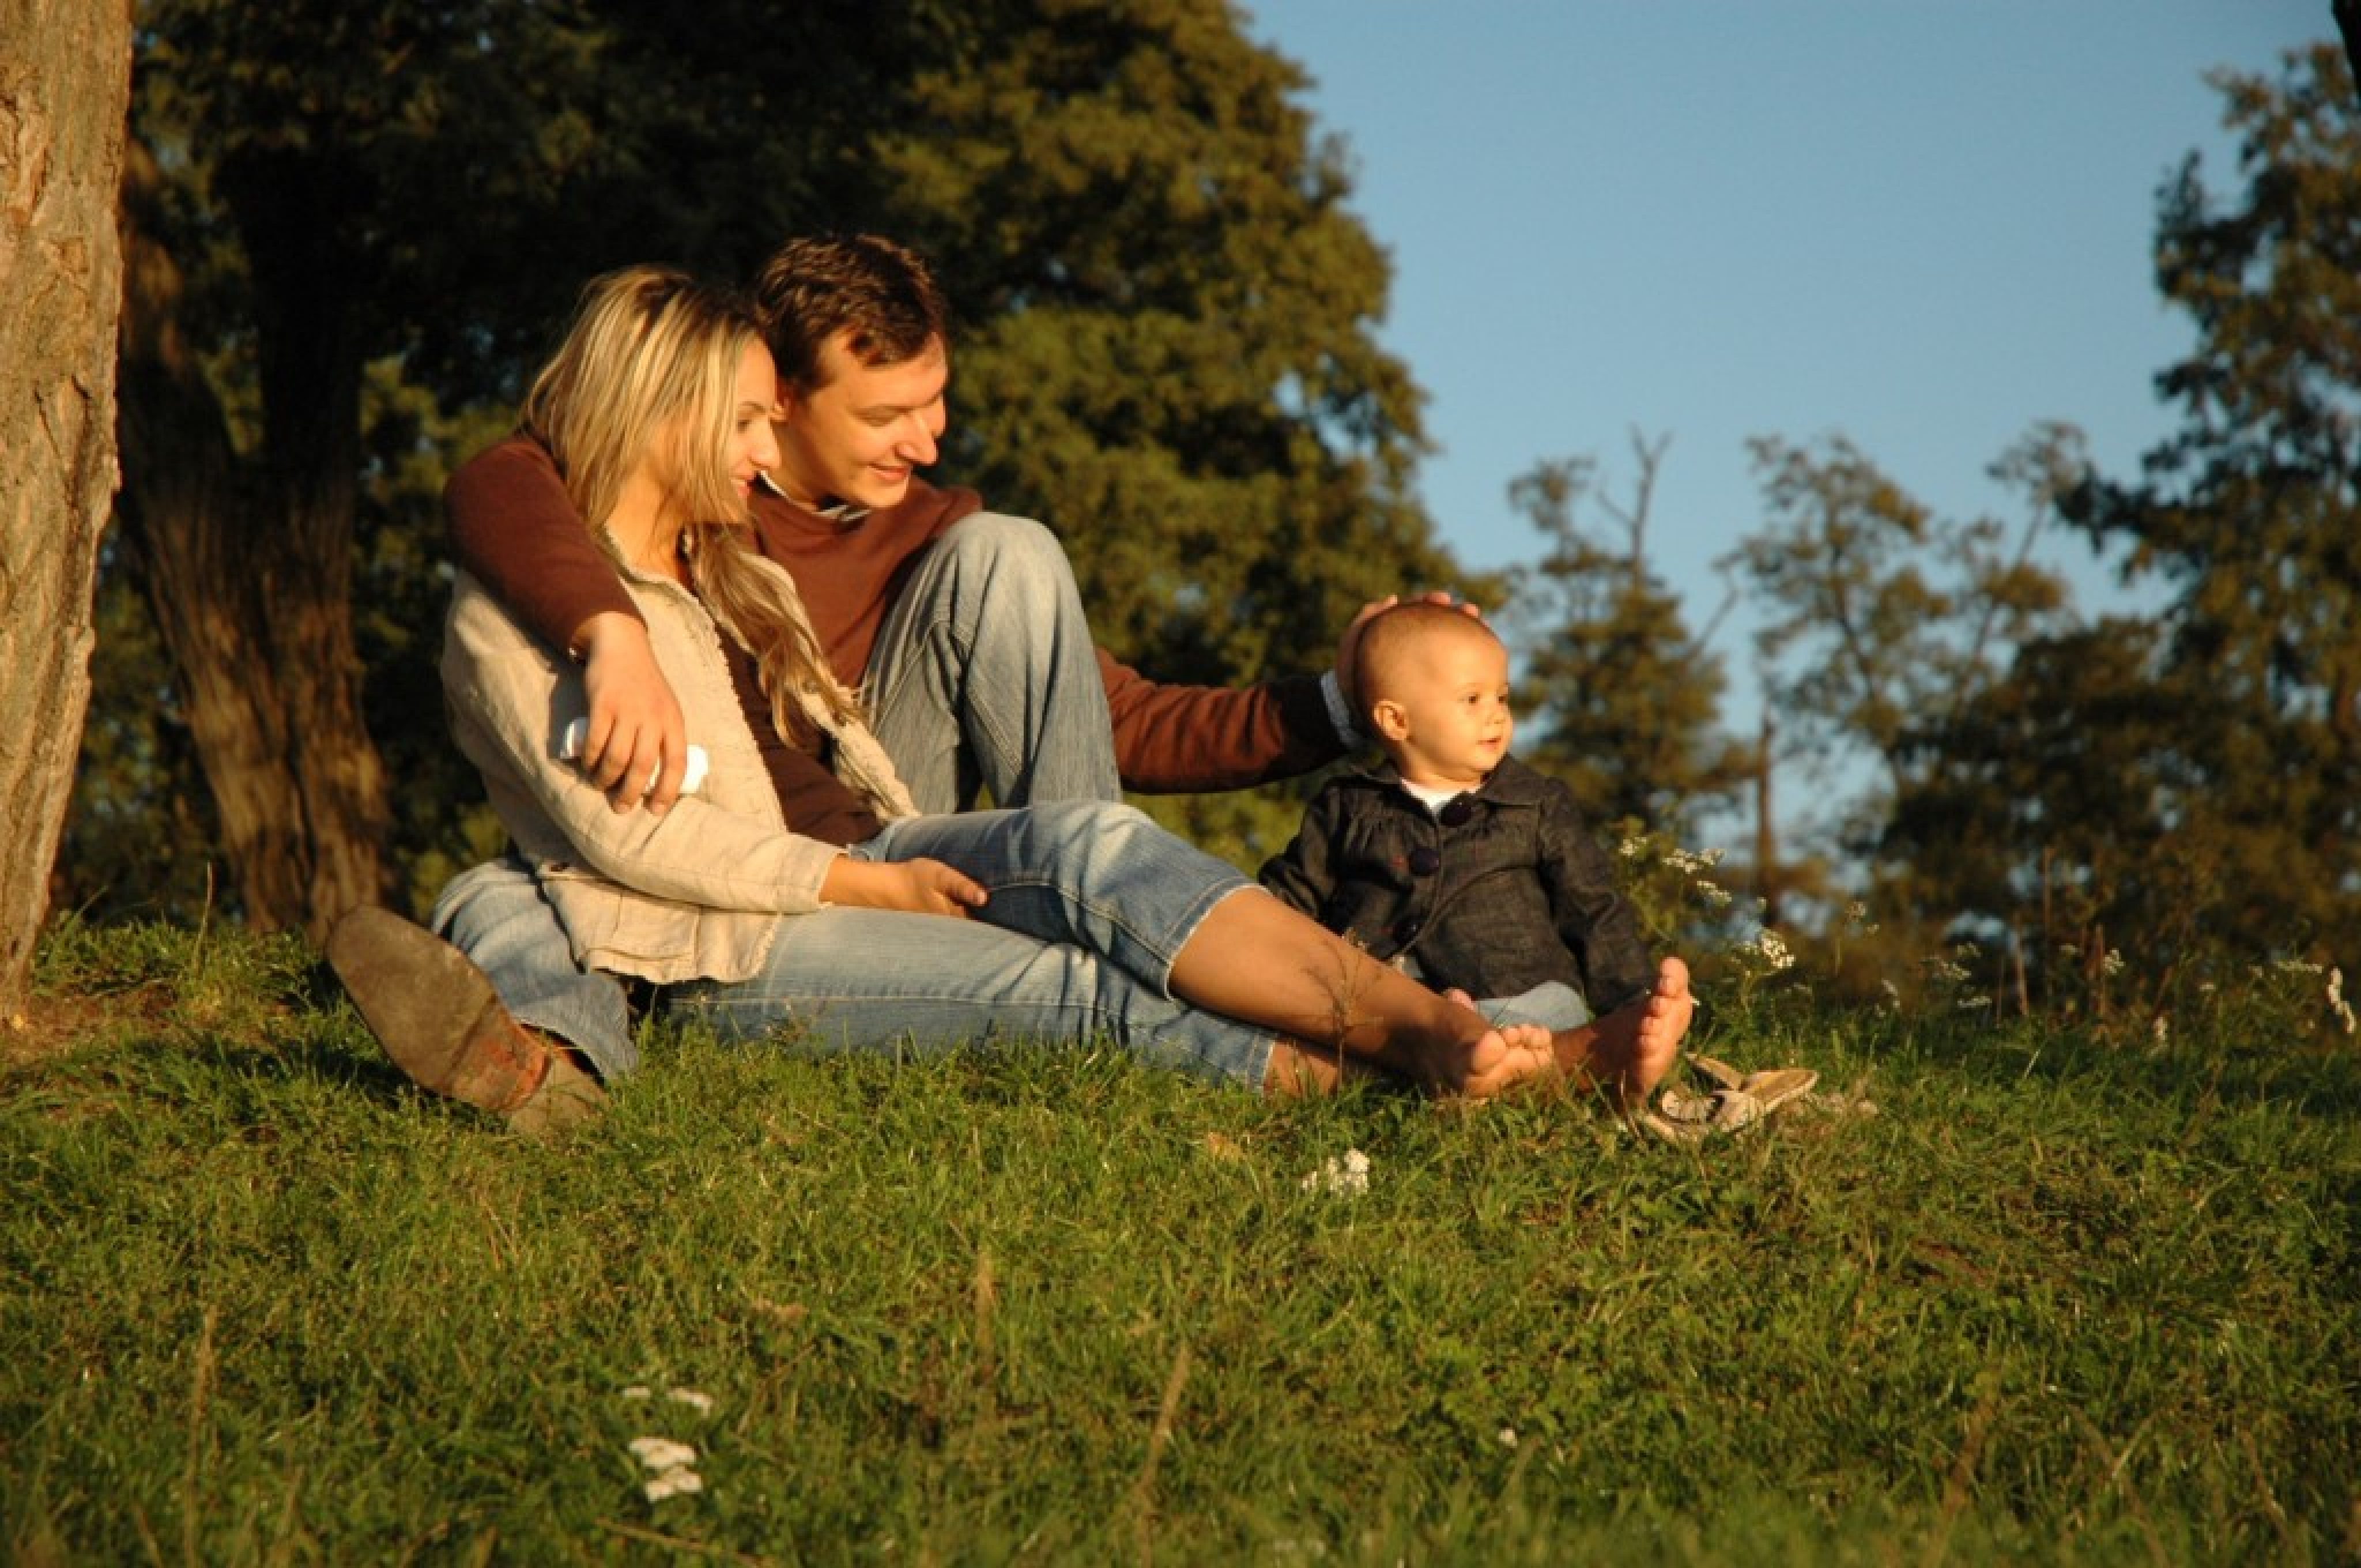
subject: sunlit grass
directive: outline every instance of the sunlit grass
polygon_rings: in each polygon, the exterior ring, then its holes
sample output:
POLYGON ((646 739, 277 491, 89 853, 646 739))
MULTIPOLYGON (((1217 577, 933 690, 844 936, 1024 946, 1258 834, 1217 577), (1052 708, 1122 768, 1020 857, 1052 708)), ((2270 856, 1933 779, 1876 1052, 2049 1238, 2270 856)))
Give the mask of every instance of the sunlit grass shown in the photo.
POLYGON ((1880 1107, 1874 1117, 1793 1111, 1760 1132, 1686 1148, 1640 1140, 1592 1107, 1542 1099, 1472 1110, 1379 1092, 1277 1106, 1080 1052, 829 1063, 661 1031, 609 1117, 564 1147, 539 1147, 408 1090, 299 945, 137 928, 64 931, 43 956, 45 999, 104 998, 115 1022, 0 1070, 0 1537, 16 1561, 808 1561, 1528 1562, 2336 1561, 2358 1550, 2361 1078, 2353 1051, 2285 1047, 2274 993, 2139 1042, 2031 1024, 1997 1028, 1948 1010, 1825 1010, 1797 989, 1724 1002, 1711 1049, 1745 1067, 1800 1063, 1880 1107), (638 1438, 686 1445, 701 1489, 653 1498, 638 1438))

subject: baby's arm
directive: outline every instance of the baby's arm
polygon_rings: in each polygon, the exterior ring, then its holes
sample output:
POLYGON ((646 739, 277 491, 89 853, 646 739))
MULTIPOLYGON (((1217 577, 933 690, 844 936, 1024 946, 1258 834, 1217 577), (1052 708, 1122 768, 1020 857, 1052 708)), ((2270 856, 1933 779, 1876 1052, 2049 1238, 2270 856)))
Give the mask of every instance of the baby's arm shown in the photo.
POLYGON ((1323 787, 1307 808, 1298 833, 1283 851, 1267 861, 1259 871, 1260 884, 1284 903, 1318 921, 1336 884, 1333 858, 1339 826, 1338 793, 1332 785, 1323 787))
POLYGON ((1653 986, 1655 970, 1635 909, 1620 890, 1614 867, 1566 791, 1554 790, 1543 811, 1539 867, 1558 935, 1581 965, 1585 994, 1594 1012, 1603 1015, 1653 986))

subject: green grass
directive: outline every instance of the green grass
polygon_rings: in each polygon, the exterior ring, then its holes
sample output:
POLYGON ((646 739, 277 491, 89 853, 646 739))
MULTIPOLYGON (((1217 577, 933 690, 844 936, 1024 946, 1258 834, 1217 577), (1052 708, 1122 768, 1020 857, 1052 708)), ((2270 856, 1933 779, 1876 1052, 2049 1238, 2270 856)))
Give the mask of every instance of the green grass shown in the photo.
POLYGON ((2361 1061, 2351 1044, 2290 1045, 2249 1016, 2137 1048, 2065 1032, 1766 1004, 1725 1020, 1713 1048, 1744 1066, 1802 1063, 1879 1102, 1873 1119, 1794 1113, 1772 1130, 1690 1150, 1636 1140, 1590 1106, 1540 1101, 1467 1110, 1379 1092, 1279 1107, 1077 1052, 829 1063, 661 1031, 609 1117, 562 1147, 536 1146, 408 1090, 299 944, 67 927, 44 948, 42 1016, 82 1009, 72 1040, 0 1054, 0 1541, 16 1563, 698 1562, 1635 1563, 2349 1562, 2361 1554, 2361 1061), (702 1492, 651 1503, 630 1440, 652 1433, 694 1444, 702 1492), (1306 1190, 1305 1178, 1353 1148, 1372 1163, 1366 1194, 1306 1190))

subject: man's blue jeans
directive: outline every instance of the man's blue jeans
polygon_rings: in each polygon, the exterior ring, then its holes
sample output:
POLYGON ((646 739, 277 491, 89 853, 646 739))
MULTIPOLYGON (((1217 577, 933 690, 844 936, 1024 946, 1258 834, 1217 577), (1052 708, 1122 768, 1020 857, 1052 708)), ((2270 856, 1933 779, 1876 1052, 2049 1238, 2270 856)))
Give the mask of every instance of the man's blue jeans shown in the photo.
MULTIPOLYGON (((1233 869, 1164 831, 1131 807, 1091 801, 903 819, 850 852, 875 861, 936 858, 976 878, 990 893, 985 906, 969 920, 840 907, 781 918, 763 970, 742 981, 695 981, 668 989, 665 1006, 705 1018, 722 1038, 753 1039, 792 1029, 818 1050, 931 1050, 993 1040, 1108 1040, 1151 1064, 1259 1088, 1267 1071, 1271 1033, 1184 1003, 1169 992, 1172 960, 1215 903, 1254 886, 1233 869)), ((636 1063, 613 979, 579 971, 526 866, 513 859, 470 870, 447 890, 435 919, 494 979, 510 1008, 525 1023, 564 1035, 611 1079, 636 1063), (526 897, 540 904, 550 940, 536 939, 526 897)))
POLYGON ((1037 521, 981 512, 959 521, 922 554, 884 622, 863 681, 876 732, 922 813, 946 813, 972 808, 981 792, 995 806, 1074 799, 1120 800, 1121 791, 1104 680, 1069 560, 1056 537, 1037 521))

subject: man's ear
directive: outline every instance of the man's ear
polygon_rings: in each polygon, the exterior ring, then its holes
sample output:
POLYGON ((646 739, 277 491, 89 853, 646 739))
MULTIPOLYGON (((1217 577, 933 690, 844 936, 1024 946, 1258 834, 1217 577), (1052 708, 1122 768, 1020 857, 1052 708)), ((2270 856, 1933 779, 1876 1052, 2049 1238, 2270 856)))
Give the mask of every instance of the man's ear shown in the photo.
POLYGON ((1378 735, 1386 739, 1399 741, 1406 738, 1409 732, 1409 722, 1406 709, 1400 702, 1389 699, 1381 699, 1372 706, 1370 716, 1378 735))

